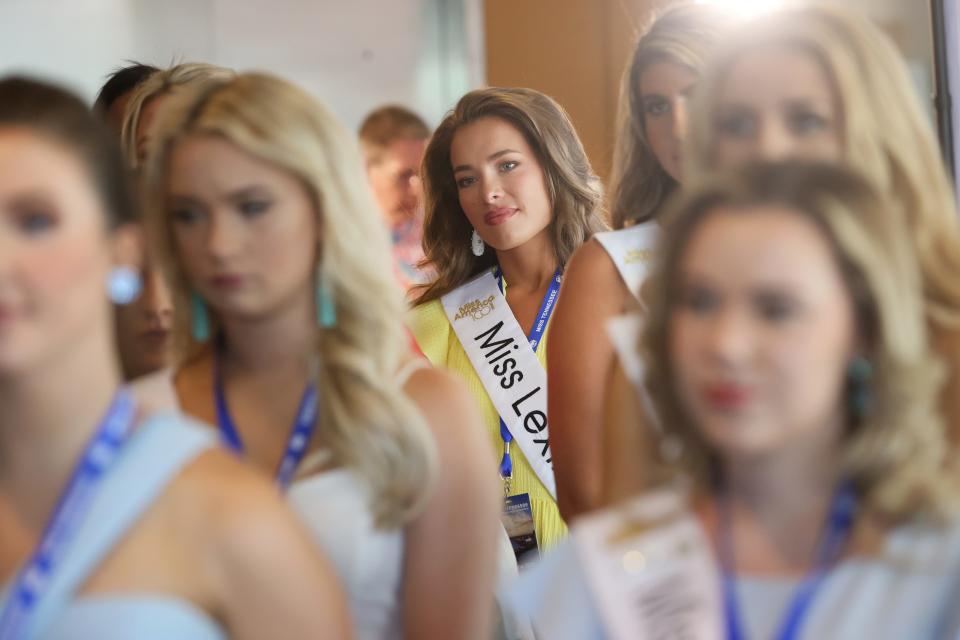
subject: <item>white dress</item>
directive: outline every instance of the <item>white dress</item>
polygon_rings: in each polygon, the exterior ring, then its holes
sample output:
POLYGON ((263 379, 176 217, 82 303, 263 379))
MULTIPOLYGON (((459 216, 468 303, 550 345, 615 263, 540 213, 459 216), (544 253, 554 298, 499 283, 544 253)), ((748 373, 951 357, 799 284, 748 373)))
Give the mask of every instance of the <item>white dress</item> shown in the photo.
MULTIPOLYGON (((358 640, 390 640, 402 638, 402 593, 405 538, 403 529, 382 530, 375 527, 370 507, 370 488, 350 469, 334 468, 295 480, 288 489, 287 498, 336 569, 347 594, 358 640)), ((518 577, 518 569, 509 539, 501 526, 502 534, 498 551, 498 581, 501 587, 518 577)), ((499 621, 504 627, 500 632, 504 638, 519 639, 529 637, 526 625, 517 618, 499 621)), ((397 382, 401 387, 415 371, 428 366, 424 360, 413 360, 397 374, 397 382)), ((318 451, 307 457, 301 464, 301 469, 326 466, 327 452, 318 451)))
MULTIPOLYGON (((286 496, 290 504, 336 571, 347 596, 358 640, 389 640, 402 638, 402 590, 405 538, 403 529, 380 530, 374 526, 369 488, 353 470, 338 467, 297 478, 288 489, 286 496)), ((135 381, 130 385, 138 399, 154 408, 180 409, 172 383, 172 371, 164 370, 135 381)), ((502 527, 498 558, 498 582, 501 587, 515 579, 519 572, 506 531, 502 527)), ((528 638, 527 627, 520 619, 501 621, 505 628, 501 636, 510 640, 528 638)), ((300 469, 324 468, 329 453, 322 450, 310 454, 301 462, 300 469)), ((430 365, 422 360, 413 360, 397 373, 397 382, 401 387, 415 371, 430 365)))
POLYGON ((291 505, 310 530, 317 543, 334 566, 348 597, 357 639, 362 640, 386 640, 401 637, 401 596, 404 550, 404 534, 402 529, 380 530, 375 527, 370 509, 370 495, 364 484, 351 470, 338 468, 311 475, 292 483, 288 490, 287 497, 291 505))

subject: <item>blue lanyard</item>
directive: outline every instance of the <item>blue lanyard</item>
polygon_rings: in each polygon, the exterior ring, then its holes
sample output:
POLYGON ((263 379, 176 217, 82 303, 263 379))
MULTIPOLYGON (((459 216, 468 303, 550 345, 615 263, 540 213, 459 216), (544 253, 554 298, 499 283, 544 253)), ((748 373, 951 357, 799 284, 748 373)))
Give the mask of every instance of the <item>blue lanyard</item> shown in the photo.
MULTIPOLYGON (((528 341, 535 354, 541 341, 554 308, 561 284, 562 272, 559 267, 555 272, 542 301, 535 321, 528 336, 528 341)), ((513 437, 501 416, 500 421, 500 431, 504 446, 504 450, 499 470, 502 478, 507 479, 512 478, 512 458, 510 452, 510 447, 513 437)), ((494 272, 500 291, 504 293, 504 284, 501 270, 498 266, 494 272)))
POLYGON ((0 640, 12 640, 23 637, 29 626, 31 615, 36 611, 49 588, 55 571, 70 550, 76 534, 86 518, 103 479, 118 457, 132 430, 136 413, 136 406, 132 395, 123 387, 117 392, 107 413, 88 442, 72 473, 64 491, 60 496, 37 546, 10 588, 7 601, 0 616, 0 640))
MULTIPOLYGON (((849 483, 843 483, 834 496, 818 546, 816 562, 802 582, 797 588, 780 630, 774 637, 778 640, 794 640, 798 638, 803 622, 818 591, 822 586, 830 570, 840 555, 849 538, 854 523, 857 507, 857 496, 849 483)), ((721 510, 721 535, 719 543, 720 558, 723 571, 723 591, 727 636, 728 640, 746 640, 740 620, 735 587, 734 562, 729 517, 725 510, 721 510)))
MULTIPOLYGON (((312 382, 308 382, 302 395, 295 420, 274 479, 282 491, 290 485, 298 466, 303 459, 316 427, 319 410, 316 386, 312 382)), ((216 364, 214 374, 214 395, 218 426, 222 437, 229 448, 239 455, 244 454, 244 446, 227 407, 219 364, 216 364)))

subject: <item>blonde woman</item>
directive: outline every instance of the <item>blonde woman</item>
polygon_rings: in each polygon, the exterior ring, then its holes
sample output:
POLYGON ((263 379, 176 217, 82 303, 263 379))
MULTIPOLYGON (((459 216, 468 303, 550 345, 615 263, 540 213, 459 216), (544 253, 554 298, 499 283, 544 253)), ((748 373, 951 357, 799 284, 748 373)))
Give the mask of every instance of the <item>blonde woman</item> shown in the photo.
POLYGON ((174 332, 181 358, 173 379, 180 409, 218 427, 225 442, 278 483, 336 566, 347 589, 360 638, 484 638, 489 632, 498 524, 491 455, 482 453, 482 432, 465 389, 448 374, 428 369, 408 353, 402 317, 402 295, 392 281, 389 244, 365 179, 355 140, 324 107, 294 85, 269 75, 245 74, 181 95, 161 116, 145 172, 152 233, 175 296, 174 332))
MULTIPOLYGON (((562 108, 549 97, 529 89, 490 88, 467 93, 437 128, 425 154, 423 174, 426 207, 424 246, 427 258, 437 269, 437 279, 423 291, 412 317, 413 331, 424 354, 435 364, 448 368, 464 378, 480 407, 494 450, 498 452, 508 512, 532 518, 534 531, 512 528, 516 552, 552 546, 565 535, 565 526, 556 507, 546 411, 545 344, 563 270, 576 248, 602 227, 600 187, 573 127, 562 108)), ((489 449, 485 447, 475 453, 484 459, 489 449)))
POLYGON ((752 638, 954 638, 960 629, 954 606, 960 594, 960 527, 955 476, 944 471, 950 448, 935 404, 943 371, 928 346, 919 272, 899 213, 865 179, 832 165, 758 165, 693 188, 667 219, 649 285, 649 316, 642 343, 649 369, 646 383, 667 434, 683 444, 676 470, 691 482, 689 502, 667 488, 578 521, 568 545, 530 575, 518 602, 526 601, 544 638, 639 638, 638 630, 661 630, 652 636, 752 638))
POLYGON ((731 167, 753 157, 774 158, 788 155, 838 160, 864 173, 903 215, 922 272, 925 307, 935 348, 949 363, 949 378, 943 394, 943 407, 954 441, 960 441, 960 376, 955 372, 960 356, 960 233, 953 194, 930 123, 923 112, 903 62, 892 43, 865 17, 826 4, 781 10, 744 25, 729 36, 729 44, 719 51, 693 105, 687 171, 692 178, 719 167, 731 167))
POLYGON ((718 8, 702 5, 684 5, 661 13, 639 39, 623 78, 621 93, 621 114, 610 200, 614 231, 599 233, 574 254, 564 276, 563 293, 558 303, 548 358, 550 437, 556 475, 559 508, 568 520, 599 505, 603 501, 605 396, 618 374, 615 347, 607 336, 606 326, 610 319, 638 307, 638 298, 652 248, 659 233, 657 218, 664 202, 681 181, 682 146, 686 132, 686 103, 726 22, 718 8))
POLYGON ((155 412, 137 402, 123 386, 112 335, 111 303, 124 304, 135 294, 139 248, 132 225, 136 208, 116 141, 80 99, 55 87, 27 79, 5 78, 0 81, 0 405, 0 580, 6 586, 0 596, 0 637, 58 640, 133 638, 145 640, 250 640, 271 637, 308 639, 350 637, 346 604, 331 567, 317 554, 308 534, 266 480, 218 450, 209 430, 189 419, 155 412))

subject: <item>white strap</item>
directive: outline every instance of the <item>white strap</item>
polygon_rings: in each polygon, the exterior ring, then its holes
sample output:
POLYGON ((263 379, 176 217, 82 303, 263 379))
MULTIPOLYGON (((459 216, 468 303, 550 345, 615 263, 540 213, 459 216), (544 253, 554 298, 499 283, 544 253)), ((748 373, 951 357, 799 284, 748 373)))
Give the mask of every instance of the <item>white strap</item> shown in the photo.
POLYGON ((499 289, 497 281, 491 271, 485 273, 441 298, 448 319, 494 406, 543 485, 555 499, 556 490, 548 439, 546 373, 499 289))
POLYGON ((414 357, 402 364, 397 371, 395 375, 395 381, 399 387, 404 387, 414 373, 422 369, 429 369, 430 365, 429 361, 422 357, 414 357))

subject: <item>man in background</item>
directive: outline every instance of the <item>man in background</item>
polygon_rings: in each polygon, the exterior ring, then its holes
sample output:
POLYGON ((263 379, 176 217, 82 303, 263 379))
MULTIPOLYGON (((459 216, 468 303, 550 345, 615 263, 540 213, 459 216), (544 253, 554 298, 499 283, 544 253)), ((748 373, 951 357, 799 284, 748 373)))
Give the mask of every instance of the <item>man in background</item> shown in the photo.
POLYGON ((430 130, 424 121, 412 111, 399 106, 389 105, 377 109, 368 115, 360 127, 359 136, 366 163, 368 179, 392 235, 396 276, 405 289, 431 280, 432 271, 418 266, 424 258, 421 242, 422 238, 423 212, 420 167, 430 135, 430 130))
POLYGON ((102 116, 109 125, 119 134, 122 126, 126 105, 135 88, 159 69, 153 66, 139 63, 132 63, 125 67, 120 67, 110 74, 96 97, 93 107, 94 112, 102 116))

